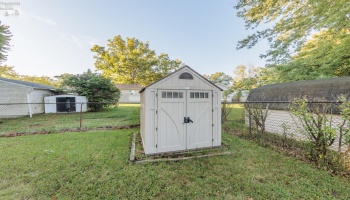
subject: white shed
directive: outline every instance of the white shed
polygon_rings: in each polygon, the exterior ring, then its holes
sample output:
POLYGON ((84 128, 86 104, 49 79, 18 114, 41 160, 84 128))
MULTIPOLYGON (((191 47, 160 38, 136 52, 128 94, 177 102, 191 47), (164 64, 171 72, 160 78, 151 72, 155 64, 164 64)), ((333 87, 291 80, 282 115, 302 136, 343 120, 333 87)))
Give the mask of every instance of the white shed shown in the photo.
POLYGON ((78 112, 86 112, 87 110, 87 99, 85 96, 69 95, 59 95, 55 96, 49 96, 44 98, 45 106, 45 113, 59 113, 78 112))
POLYGON ((154 154, 166 152, 187 150, 208 147, 221 146, 221 89, 187 66, 185 66, 162 79, 147 86, 140 91, 141 95, 141 136, 145 154, 154 154))

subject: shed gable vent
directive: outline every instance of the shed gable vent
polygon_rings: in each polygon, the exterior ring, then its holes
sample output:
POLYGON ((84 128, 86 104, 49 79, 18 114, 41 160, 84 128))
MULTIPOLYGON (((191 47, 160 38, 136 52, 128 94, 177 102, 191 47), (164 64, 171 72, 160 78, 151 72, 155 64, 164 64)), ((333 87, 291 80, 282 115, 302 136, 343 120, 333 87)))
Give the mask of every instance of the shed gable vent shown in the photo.
POLYGON ((182 79, 193 80, 193 76, 189 73, 187 72, 183 72, 185 73, 180 74, 179 79, 182 79))

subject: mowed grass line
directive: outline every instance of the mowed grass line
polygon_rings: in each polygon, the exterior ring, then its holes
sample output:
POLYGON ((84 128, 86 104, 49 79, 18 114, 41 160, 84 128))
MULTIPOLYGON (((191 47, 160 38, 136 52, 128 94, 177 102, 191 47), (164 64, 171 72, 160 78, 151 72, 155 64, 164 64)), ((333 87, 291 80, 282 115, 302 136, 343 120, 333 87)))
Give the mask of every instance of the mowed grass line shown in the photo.
MULTIPOLYGON (((36 114, 31 118, 27 117, 4 119, 0 119, 0 135, 6 135, 6 133, 26 133, 30 132, 51 131, 59 131, 67 129, 76 129, 80 127, 80 113, 52 113, 50 114, 36 114)), ((82 114, 82 128, 92 128, 112 126, 121 126, 139 124, 139 111, 140 107, 139 104, 122 104, 117 107, 111 107, 107 108, 100 112, 87 112, 82 114)))
POLYGON ((232 155, 194 159, 182 161, 132 165, 128 165, 129 149, 132 133, 139 130, 135 129, 121 130, 86 132, 43 135, 33 135, 21 137, 5 138, 0 138, 0 169, 0 199, 48 199, 54 197, 61 199, 145 199, 151 198, 166 199, 245 199, 249 197, 256 199, 344 199, 350 198, 350 182, 345 179, 314 168, 310 165, 302 163, 291 157, 287 157, 272 150, 264 148, 245 140, 225 134, 222 139, 231 146, 232 155))

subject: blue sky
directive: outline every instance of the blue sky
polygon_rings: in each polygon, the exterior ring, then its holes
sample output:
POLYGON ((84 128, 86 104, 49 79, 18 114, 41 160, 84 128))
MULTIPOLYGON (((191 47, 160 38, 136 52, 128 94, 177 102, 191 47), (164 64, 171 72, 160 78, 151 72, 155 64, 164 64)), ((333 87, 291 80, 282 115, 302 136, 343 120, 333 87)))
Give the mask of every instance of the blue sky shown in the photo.
POLYGON ((13 36, 11 42, 11 50, 8 54, 8 59, 5 64, 15 66, 15 70, 20 74, 53 76, 65 73, 80 74, 90 68, 94 70, 94 63, 93 54, 90 50, 93 44, 106 45, 108 39, 120 34, 123 38, 134 37, 144 42, 148 41, 151 49, 155 50, 157 54, 163 52, 168 54, 171 59, 179 59, 201 74, 210 74, 221 71, 233 77, 233 71, 236 66, 242 64, 251 64, 255 66, 264 66, 266 62, 258 57, 268 49, 267 43, 263 42, 251 49, 236 50, 236 43, 252 31, 245 30, 244 21, 236 16, 236 11, 233 7, 236 1, 232 0, 141 0, 88 1, 78 0, 73 1, 63 0, 58 1, 48 0, 20 0, 16 1, 8 0, 0 0, 0 2, 19 2, 14 7, 20 15, 15 15, 13 10, 8 10, 9 16, 5 16, 5 10, 0 10, 1 22, 9 26, 13 36))

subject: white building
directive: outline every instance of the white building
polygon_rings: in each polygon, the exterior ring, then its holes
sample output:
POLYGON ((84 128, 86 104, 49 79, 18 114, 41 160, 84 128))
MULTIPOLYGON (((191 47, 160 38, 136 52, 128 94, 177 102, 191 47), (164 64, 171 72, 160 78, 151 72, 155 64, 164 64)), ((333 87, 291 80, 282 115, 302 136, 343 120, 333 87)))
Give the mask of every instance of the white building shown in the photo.
POLYGON ((145 154, 154 154, 166 152, 178 151, 208 147, 221 146, 221 89, 204 78, 188 66, 184 66, 175 72, 144 88, 140 91, 141 95, 141 136, 145 154))
POLYGON ((54 94, 54 88, 50 86, 29 82, 17 80, 8 79, 4 78, 0 78, 0 118, 19 117, 28 115, 31 116, 38 113, 44 113, 44 96, 50 96, 54 94))
POLYGON ((136 84, 118 84, 114 85, 120 90, 120 97, 119 102, 122 103, 139 103, 140 101, 140 96, 139 92, 142 88, 140 85, 136 84))

